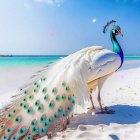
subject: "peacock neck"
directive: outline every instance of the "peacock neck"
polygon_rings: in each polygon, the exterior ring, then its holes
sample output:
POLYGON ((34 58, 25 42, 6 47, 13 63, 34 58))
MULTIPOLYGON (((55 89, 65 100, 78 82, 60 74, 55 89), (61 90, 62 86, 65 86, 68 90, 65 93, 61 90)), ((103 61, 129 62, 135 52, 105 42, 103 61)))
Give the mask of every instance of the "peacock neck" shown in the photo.
POLYGON ((111 31, 111 39, 113 46, 113 51, 119 55, 121 59, 121 63, 119 69, 122 65, 124 60, 124 55, 122 49, 115 36, 111 31))

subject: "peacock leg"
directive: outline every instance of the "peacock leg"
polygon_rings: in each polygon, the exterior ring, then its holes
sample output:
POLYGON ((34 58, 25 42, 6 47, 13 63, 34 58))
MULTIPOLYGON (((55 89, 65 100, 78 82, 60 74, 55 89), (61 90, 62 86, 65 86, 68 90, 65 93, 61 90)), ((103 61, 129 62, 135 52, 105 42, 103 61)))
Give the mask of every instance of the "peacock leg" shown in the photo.
POLYGON ((102 107, 101 100, 100 91, 103 85, 106 80, 111 74, 110 74, 108 75, 107 75, 103 77, 98 80, 98 100, 101 111, 102 112, 98 112, 95 114, 113 114, 116 112, 112 110, 107 110, 109 109, 105 107, 105 108, 102 107))
POLYGON ((95 110, 95 108, 91 94, 92 94, 92 89, 90 89, 90 94, 91 92, 90 96, 90 100, 92 105, 92 109, 95 110))
POLYGON ((98 95, 98 100, 101 111, 101 113, 104 113, 103 108, 101 102, 100 90, 99 88, 98 95))

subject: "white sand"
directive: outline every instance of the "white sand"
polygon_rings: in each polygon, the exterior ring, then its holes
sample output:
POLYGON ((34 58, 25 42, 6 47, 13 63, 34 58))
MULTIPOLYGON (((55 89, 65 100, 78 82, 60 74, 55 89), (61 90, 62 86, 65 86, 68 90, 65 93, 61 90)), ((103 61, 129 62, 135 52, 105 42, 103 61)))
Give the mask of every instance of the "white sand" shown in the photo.
MULTIPOLYGON (((106 106, 116 111, 115 114, 100 114, 92 115, 92 111, 90 110, 86 113, 76 115, 71 121, 70 125, 69 125, 67 130, 63 132, 57 133, 56 137, 52 138, 55 140, 93 140, 140 140, 140 61, 132 61, 130 62, 126 61, 121 70, 112 75, 106 82, 103 87, 101 93, 103 106, 106 106)), ((22 68, 14 69, 0 69, 0 78, 1 76, 0 83, 1 87, 0 95, 2 95, 0 99, 0 103, 6 99, 5 96, 9 96, 13 93, 9 91, 18 90, 19 86, 21 86, 28 82, 29 84, 32 80, 28 78, 34 73, 41 68, 38 67, 28 68, 20 69, 22 68), (9 93, 11 94, 3 94, 5 93, 9 93)), ((98 107, 97 98, 97 93, 93 93, 93 99, 95 103, 96 107, 98 107)), ((43 139, 44 140, 48 139, 45 136, 43 139)))

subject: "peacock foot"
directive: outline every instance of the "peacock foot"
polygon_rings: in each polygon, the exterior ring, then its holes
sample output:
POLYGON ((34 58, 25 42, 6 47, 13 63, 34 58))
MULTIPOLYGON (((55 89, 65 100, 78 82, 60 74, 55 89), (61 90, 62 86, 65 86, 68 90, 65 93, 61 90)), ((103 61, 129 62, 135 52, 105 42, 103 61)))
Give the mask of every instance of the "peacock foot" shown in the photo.
POLYGON ((95 107, 89 107, 86 109, 91 110, 95 110, 95 107))
POLYGON ((110 111, 108 108, 109 107, 104 107, 106 108, 102 108, 104 109, 98 112, 95 113, 97 114, 114 114, 115 112, 115 111, 111 109, 110 111))

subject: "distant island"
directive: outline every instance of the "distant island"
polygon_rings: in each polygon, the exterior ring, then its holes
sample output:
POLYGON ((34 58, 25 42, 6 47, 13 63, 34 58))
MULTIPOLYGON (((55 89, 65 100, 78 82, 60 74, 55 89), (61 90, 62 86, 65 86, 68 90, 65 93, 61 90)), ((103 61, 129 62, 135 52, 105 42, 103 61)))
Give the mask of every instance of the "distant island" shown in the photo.
POLYGON ((0 57, 12 57, 12 55, 0 55, 0 57))

